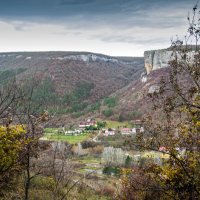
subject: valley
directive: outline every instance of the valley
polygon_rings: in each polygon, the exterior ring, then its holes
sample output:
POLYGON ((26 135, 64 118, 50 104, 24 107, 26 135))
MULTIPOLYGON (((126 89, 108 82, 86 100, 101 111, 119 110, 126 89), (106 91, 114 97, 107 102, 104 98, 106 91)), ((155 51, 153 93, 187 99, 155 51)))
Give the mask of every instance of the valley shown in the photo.
POLYGON ((196 200, 200 199, 200 11, 200 1, 176 0, 49 0, 23 0, 5 1, 1 0, 0 5, 0 150, 0 200, 196 200))
MULTIPOLYGON (((27 150, 30 154, 25 155, 25 160, 28 164, 26 169, 28 184, 27 188, 31 199, 49 200, 53 197, 60 199, 70 199, 105 200, 120 199, 124 195, 120 192, 129 188, 129 184, 134 184, 139 180, 143 184, 151 185, 154 181, 153 176, 158 173, 164 173, 163 178, 167 172, 162 172, 170 161, 171 157, 170 151, 176 152, 177 158, 184 155, 186 150, 185 145, 176 145, 170 150, 171 140, 178 141, 178 132, 174 135, 165 134, 160 123, 166 124, 167 118, 162 110, 163 103, 159 96, 162 92, 163 82, 168 90, 172 88, 169 82, 170 69, 167 63, 171 63, 166 58, 157 61, 158 57, 162 58, 165 50, 156 52, 156 62, 160 67, 154 67, 149 65, 154 59, 149 52, 145 53, 145 58, 115 57, 85 52, 40 52, 0 53, 0 85, 2 89, 2 97, 7 98, 6 103, 2 100, 2 105, 7 106, 4 113, 4 107, 2 107, 2 118, 1 123, 20 131, 22 135, 26 127, 30 138, 27 142, 27 150), (20 101, 12 101, 14 97, 20 101), (158 138, 162 139, 156 144, 158 138), (137 181, 132 183, 132 179, 137 181)), ((19 195, 24 182, 23 175, 19 176, 17 186, 19 195)), ((188 79, 179 78, 181 85, 185 89, 189 88, 188 79)), ((180 119, 175 115, 172 124, 167 128, 172 129, 180 119)), ((167 95, 171 95, 170 91, 166 93, 167 95)), ((137 193, 138 197, 143 194, 137 193)))

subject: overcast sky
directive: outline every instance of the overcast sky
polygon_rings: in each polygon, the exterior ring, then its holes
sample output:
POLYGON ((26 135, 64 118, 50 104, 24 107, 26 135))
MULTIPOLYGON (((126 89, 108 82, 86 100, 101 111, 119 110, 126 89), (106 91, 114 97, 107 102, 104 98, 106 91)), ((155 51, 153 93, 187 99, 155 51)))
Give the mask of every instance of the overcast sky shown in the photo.
POLYGON ((170 39, 177 35, 182 36, 186 33, 187 27, 187 20, 188 12, 193 10, 192 9, 197 0, 0 0, 0 52, 9 51, 85 51, 94 52, 117 56, 142 56, 145 50, 164 48, 170 46, 170 39))

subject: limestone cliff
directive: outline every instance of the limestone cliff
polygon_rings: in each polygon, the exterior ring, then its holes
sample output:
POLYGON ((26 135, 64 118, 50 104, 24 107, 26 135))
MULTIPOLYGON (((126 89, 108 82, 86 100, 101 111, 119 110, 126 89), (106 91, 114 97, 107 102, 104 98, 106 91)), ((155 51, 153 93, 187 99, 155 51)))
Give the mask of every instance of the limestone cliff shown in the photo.
MULTIPOLYGON (((164 68, 169 66, 169 62, 173 60, 175 58, 175 54, 170 48, 168 49, 157 50, 145 51, 144 54, 144 61, 147 74, 148 74, 152 71, 157 69, 164 68)), ((192 45, 190 49, 187 49, 187 53, 182 53, 185 51, 175 52, 178 54, 176 54, 179 61, 181 61, 189 63, 193 63, 194 61, 195 54, 195 50, 193 46, 192 45), (183 59, 184 58, 186 59, 183 59)))
POLYGON ((173 52, 169 50, 153 50, 151 51, 145 51, 144 53, 144 57, 145 67, 148 75, 151 71, 158 69, 163 68, 168 66, 169 61, 173 59, 173 52))

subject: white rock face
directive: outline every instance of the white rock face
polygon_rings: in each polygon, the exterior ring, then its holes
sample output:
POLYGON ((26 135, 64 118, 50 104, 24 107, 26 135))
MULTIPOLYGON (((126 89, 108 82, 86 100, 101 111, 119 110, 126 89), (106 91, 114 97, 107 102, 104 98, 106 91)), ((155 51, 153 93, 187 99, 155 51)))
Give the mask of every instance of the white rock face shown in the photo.
POLYGON ((160 87, 158 85, 151 85, 149 88, 148 94, 149 92, 149 94, 158 93, 160 89, 160 87))
POLYGON ((23 57, 22 55, 18 55, 17 57, 16 55, 16 59, 23 57))
POLYGON ((173 53, 172 51, 162 50, 159 50, 155 51, 145 51, 144 53, 145 67, 148 75, 152 70, 155 70, 161 68, 167 67, 169 62, 170 61, 174 59, 173 53))
POLYGON ((143 83, 146 83, 147 81, 147 76, 143 76, 141 79, 142 84, 143 83))
POLYGON ((98 61, 109 62, 118 63, 118 59, 110 58, 111 57, 100 56, 93 54, 84 54, 82 55, 72 55, 61 57, 54 58, 54 59, 65 60, 67 59, 72 60, 77 60, 85 62, 94 61, 98 61))
MULTIPOLYGON (((169 62, 173 60, 175 58, 175 54, 170 50, 154 50, 150 51, 145 51, 144 54, 144 58, 145 66, 147 74, 148 74, 152 71, 157 69, 164 68, 169 66, 169 62)), ((187 54, 187 60, 192 61, 195 53, 196 52, 192 51, 188 53, 187 54)), ((182 59, 182 56, 179 52, 177 55, 179 59, 182 59)))

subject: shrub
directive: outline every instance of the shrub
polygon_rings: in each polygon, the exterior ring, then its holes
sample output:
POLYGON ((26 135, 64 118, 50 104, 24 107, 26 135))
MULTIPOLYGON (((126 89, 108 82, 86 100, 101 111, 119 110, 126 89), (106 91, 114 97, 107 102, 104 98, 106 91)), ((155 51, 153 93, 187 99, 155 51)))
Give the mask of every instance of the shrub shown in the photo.
POLYGON ((125 161, 125 167, 130 167, 132 163, 132 158, 128 155, 125 161))
POLYGON ((105 168, 104 166, 103 173, 104 174, 112 176, 111 175, 119 176, 121 172, 121 169, 119 167, 107 166, 105 168))
POLYGON ((88 126, 90 127, 85 127, 86 132, 87 130, 90 131, 94 131, 99 130, 99 127, 97 126, 88 126))
POLYGON ((113 111, 110 109, 106 109, 108 110, 105 110, 102 112, 105 117, 109 117, 113 115, 113 111))
POLYGON ((94 141, 88 140, 86 140, 81 143, 83 149, 92 148, 96 146, 97 145, 94 141))
POLYGON ((109 97, 104 100, 104 105, 107 105, 109 107, 115 107, 117 103, 117 98, 115 97, 109 97))
POLYGON ((123 122, 125 119, 123 115, 121 114, 120 113, 118 120, 119 122, 123 122))
POLYGON ((31 185, 32 187, 42 189, 42 188, 44 189, 48 189, 50 190, 54 188, 55 186, 55 182, 52 177, 38 176, 39 177, 34 177, 36 178, 32 179, 31 185))
POLYGON ((97 122, 97 127, 100 129, 106 127, 106 122, 105 121, 101 122, 99 122, 101 121, 97 122))
POLYGON ((102 154, 104 147, 101 145, 99 145, 95 147, 89 149, 90 153, 90 154, 94 154, 98 155, 102 154))
POLYGON ((101 195, 104 195, 109 197, 113 197, 115 193, 115 189, 112 187, 107 185, 103 187, 101 191, 101 195))

